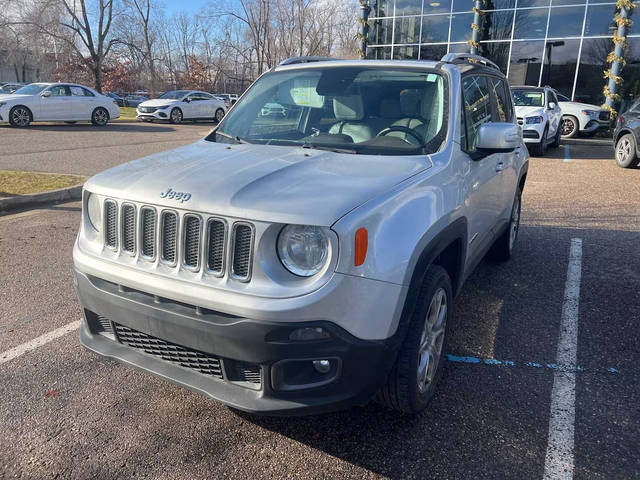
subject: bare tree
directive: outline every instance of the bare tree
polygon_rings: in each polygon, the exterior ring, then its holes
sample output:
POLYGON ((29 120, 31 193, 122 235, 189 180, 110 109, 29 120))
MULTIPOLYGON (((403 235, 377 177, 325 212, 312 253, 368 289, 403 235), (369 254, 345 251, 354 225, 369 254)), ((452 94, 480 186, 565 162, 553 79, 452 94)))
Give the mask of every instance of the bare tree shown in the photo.
POLYGON ((113 18, 113 12, 114 0, 96 0, 96 3, 89 8, 85 0, 43 0, 38 7, 43 11, 50 10, 61 10, 63 17, 59 23, 39 21, 38 25, 43 32, 52 37, 66 42, 80 57, 86 58, 86 52, 89 56, 88 65, 94 77, 94 85, 97 91, 102 91, 102 69, 106 58, 118 40, 109 36, 113 18), (64 31, 60 31, 59 26, 63 27, 64 31))

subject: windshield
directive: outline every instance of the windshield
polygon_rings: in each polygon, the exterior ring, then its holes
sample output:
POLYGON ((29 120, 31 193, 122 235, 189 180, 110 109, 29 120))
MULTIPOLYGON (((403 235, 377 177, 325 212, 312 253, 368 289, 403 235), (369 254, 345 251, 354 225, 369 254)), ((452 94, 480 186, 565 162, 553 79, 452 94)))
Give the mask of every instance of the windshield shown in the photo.
POLYGON ((31 95, 36 95, 45 89, 49 85, 45 84, 40 84, 34 83, 25 86, 15 91, 14 94, 31 95))
POLYGON ((540 91, 532 90, 513 90, 512 93, 513 93, 514 103, 517 106, 527 106, 542 107, 544 104, 544 92, 540 91))
POLYGON ((439 150, 446 136, 448 104, 444 77, 435 71, 393 67, 375 67, 331 66, 331 67, 288 70, 268 73, 258 80, 222 121, 218 129, 206 138, 210 141, 300 146, 332 150, 348 153, 360 153, 384 155, 408 155, 435 152, 439 150))
POLYGON ((186 90, 179 90, 177 91, 173 91, 167 92, 157 98, 164 99, 180 99, 184 96, 190 92, 186 90))

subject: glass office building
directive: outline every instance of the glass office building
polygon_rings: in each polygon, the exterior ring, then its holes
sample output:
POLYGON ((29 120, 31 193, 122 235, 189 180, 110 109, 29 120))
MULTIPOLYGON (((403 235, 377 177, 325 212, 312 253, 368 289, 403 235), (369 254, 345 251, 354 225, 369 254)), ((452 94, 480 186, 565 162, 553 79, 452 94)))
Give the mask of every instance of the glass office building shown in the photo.
MULTIPOLYGON (((481 34, 482 55, 497 63, 508 77, 511 85, 550 85, 566 96, 576 100, 599 105, 605 101, 602 92, 605 83, 603 72, 608 66, 606 59, 609 52, 613 50, 612 34, 617 27, 614 21, 617 6, 610 0, 484 0, 481 34)), ((386 59, 413 59, 438 60, 447 52, 469 52, 469 41, 472 35, 473 12, 474 0, 372 0, 368 37, 367 58, 386 59)), ((632 16, 638 23, 630 28, 628 39, 627 64, 622 73, 624 83, 619 92, 627 101, 640 95, 640 12, 632 16)))

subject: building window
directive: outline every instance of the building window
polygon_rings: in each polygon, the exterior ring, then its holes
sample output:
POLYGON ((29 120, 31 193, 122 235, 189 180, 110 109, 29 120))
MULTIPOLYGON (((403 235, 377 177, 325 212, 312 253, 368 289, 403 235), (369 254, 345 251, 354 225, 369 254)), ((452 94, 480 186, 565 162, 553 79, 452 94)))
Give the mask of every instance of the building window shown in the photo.
POLYGON ((579 52, 580 40, 547 40, 545 48, 545 60, 542 75, 542 85, 549 85, 565 95, 570 97, 572 93, 579 52))
POLYGON ((482 40, 507 40, 511 38, 514 18, 514 10, 505 10, 501 11, 487 12, 482 18, 483 21, 482 26, 482 40))
POLYGON ((498 65, 501 71, 506 74, 509 60, 510 42, 481 42, 481 54, 498 65))
POLYGON ((473 22, 474 14, 466 13, 462 13, 458 14, 453 14, 451 22, 451 31, 450 42, 464 42, 471 39, 472 32, 471 25, 473 22))
POLYGON ((393 59, 402 60, 416 60, 418 57, 418 52, 419 46, 395 46, 393 50, 393 59))
POLYGON ((617 30, 617 26, 613 19, 616 9, 616 5, 596 5, 594 6, 589 6, 587 10, 585 29, 585 37, 598 36, 612 36, 613 32, 617 30))
POLYGON ((536 8, 536 9, 517 10, 515 18, 514 39, 532 39, 545 38, 547 22, 547 18, 549 13, 549 8, 536 8))
POLYGON ((395 0, 395 15, 420 15, 422 12, 422 0, 395 0))
POLYGON ((420 27, 420 21, 421 17, 417 16, 413 16, 409 17, 396 17, 395 20, 394 42, 398 44, 419 43, 420 27))
POLYGON ((420 51, 420 59, 423 60, 439 61, 447 52, 447 45, 422 45, 420 51))
POLYGON ((539 81, 540 68, 544 49, 544 41, 531 41, 527 42, 513 42, 509 68, 509 73, 508 78, 511 85, 528 85, 537 86, 539 81))
POLYGON ((424 16, 422 19, 422 34, 421 39, 423 43, 438 43, 442 42, 446 43, 448 41, 450 21, 450 15, 434 15, 432 16, 424 16))
POLYGON ((569 7, 551 8, 549 22, 547 37, 551 38, 579 36, 582 34, 582 28, 585 11, 585 7, 581 6, 579 7, 569 7))

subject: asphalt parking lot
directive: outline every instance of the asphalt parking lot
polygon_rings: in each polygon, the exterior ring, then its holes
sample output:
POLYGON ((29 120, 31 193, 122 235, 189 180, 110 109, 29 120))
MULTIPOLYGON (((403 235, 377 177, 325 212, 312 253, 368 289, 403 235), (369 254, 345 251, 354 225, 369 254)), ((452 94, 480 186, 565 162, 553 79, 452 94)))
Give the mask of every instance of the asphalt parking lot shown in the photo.
MULTIPOLYGON (((612 146, 605 140, 574 140, 542 158, 532 158, 523 200, 523 214, 516 256, 506 264, 481 263, 456 301, 444 379, 428 410, 418 417, 404 417, 373 404, 333 414, 300 418, 261 418, 234 411, 199 395, 92 354, 79 345, 75 324, 81 315, 72 286, 71 250, 80 216, 79 201, 0 216, 0 478, 151 478, 155 479, 230 478, 501 478, 542 479, 550 467, 571 471, 575 479, 640 479, 639 412, 640 385, 640 253, 640 169, 622 170, 615 165, 612 146), (557 364, 558 345, 574 332, 576 364, 557 364), (573 394, 558 388, 568 381, 576 385, 573 394)), ((142 155, 188 143, 204 135, 211 125, 171 125, 114 124, 100 131, 90 127, 44 126, 22 131, 0 128, 0 167, 89 174, 142 155), (90 136, 82 133, 84 128, 100 133, 90 136)))

